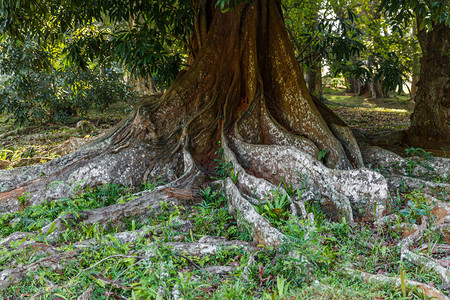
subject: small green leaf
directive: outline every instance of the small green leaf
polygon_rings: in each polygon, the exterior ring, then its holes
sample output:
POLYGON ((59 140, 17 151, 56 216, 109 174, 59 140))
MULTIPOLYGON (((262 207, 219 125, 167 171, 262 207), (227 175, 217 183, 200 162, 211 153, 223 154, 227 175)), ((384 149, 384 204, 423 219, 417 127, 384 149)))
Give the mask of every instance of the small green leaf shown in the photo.
POLYGON ((321 150, 320 150, 318 154, 318 160, 322 160, 329 152, 329 150, 325 149, 321 150))

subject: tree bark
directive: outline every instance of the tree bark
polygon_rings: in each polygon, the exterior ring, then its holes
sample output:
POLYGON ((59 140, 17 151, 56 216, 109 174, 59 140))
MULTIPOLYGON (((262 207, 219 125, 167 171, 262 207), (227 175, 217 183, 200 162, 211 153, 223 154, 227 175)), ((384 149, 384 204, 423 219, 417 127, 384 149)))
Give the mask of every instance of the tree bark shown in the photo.
POLYGON ((415 99, 417 91, 417 84, 419 80, 419 76, 413 75, 412 78, 411 82, 410 97, 413 101, 415 99))
POLYGON ((310 91, 310 93, 317 97, 318 99, 322 100, 323 96, 323 87, 322 80, 321 65, 319 61, 316 61, 311 67, 308 71, 308 87, 310 91))
POLYGON ((371 88, 371 83, 366 81, 367 82, 362 83, 360 88, 359 91, 358 95, 360 96, 369 97, 369 95, 371 88))
POLYGON ((358 79, 354 77, 349 77, 345 79, 349 86, 347 89, 347 92, 359 95, 362 85, 361 81, 358 79))
POLYGON ((383 90, 381 80, 377 80, 374 75, 371 83, 370 84, 372 96, 373 99, 386 98, 387 96, 383 90))
POLYGON ((408 139, 409 143, 415 146, 425 148, 438 148, 450 144, 450 121, 449 117, 450 99, 450 59, 449 55, 450 43, 450 28, 443 24, 434 24, 430 31, 423 29, 418 31, 418 37, 422 52, 420 75, 418 86, 415 98, 415 108, 411 118, 411 124, 408 134, 408 139))

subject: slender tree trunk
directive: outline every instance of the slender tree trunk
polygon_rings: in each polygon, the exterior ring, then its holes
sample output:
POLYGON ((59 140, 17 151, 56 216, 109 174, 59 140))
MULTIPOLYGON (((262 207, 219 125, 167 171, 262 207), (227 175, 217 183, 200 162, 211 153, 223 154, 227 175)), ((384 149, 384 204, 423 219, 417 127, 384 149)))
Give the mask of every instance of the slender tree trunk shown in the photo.
POLYGON ((387 96, 382 87, 382 83, 381 80, 376 80, 374 77, 370 85, 372 97, 373 99, 386 98, 387 96))
POLYGON ((311 93, 319 99, 323 99, 323 89, 321 63, 317 61, 311 67, 308 71, 308 87, 311 93))
POLYGON ((408 133, 408 140, 412 145, 425 148, 439 148, 450 143, 450 133, 448 111, 450 104, 450 59, 449 55, 450 43, 450 28, 443 24, 434 24, 431 31, 422 30, 418 31, 418 37, 422 52, 420 75, 417 92, 415 98, 415 108, 411 118, 411 126, 408 133))
POLYGON ((349 87, 347 90, 347 92, 355 94, 359 94, 361 89, 362 85, 361 81, 356 78, 352 77, 348 77, 350 78, 346 78, 347 84, 348 82, 349 87))
POLYGON ((371 91, 371 84, 369 82, 365 82, 363 83, 362 83, 361 87, 360 87, 358 95, 368 97, 371 91))

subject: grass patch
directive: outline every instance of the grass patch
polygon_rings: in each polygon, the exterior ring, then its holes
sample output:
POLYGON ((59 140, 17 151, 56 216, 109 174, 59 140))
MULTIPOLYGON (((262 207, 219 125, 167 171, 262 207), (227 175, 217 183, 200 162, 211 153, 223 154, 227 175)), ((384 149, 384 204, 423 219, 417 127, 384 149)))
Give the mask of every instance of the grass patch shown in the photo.
MULTIPOLYGON (((169 298, 175 292, 185 299, 203 298, 214 299, 332 299, 398 299, 402 297, 402 290, 396 286, 368 284, 355 277, 345 275, 342 271, 345 267, 372 273, 398 277, 403 266, 406 278, 428 283, 432 282, 439 288, 442 284, 436 274, 400 261, 400 252, 397 243, 401 236, 392 229, 384 230, 367 223, 352 228, 345 220, 337 223, 330 222, 322 212, 318 202, 311 202, 306 209, 315 216, 315 224, 290 216, 289 206, 282 206, 281 213, 269 206, 267 211, 278 212, 277 216, 266 214, 267 218, 289 238, 277 249, 261 247, 253 254, 241 248, 226 249, 204 257, 180 256, 164 243, 174 241, 193 242, 205 235, 224 236, 228 239, 251 240, 248 232, 238 230, 235 220, 228 213, 227 202, 223 191, 207 187, 201 191, 202 201, 198 205, 191 207, 163 208, 163 212, 151 219, 129 219, 121 228, 75 227, 60 242, 52 245, 62 252, 72 251, 74 243, 91 238, 98 242, 79 251, 75 259, 69 261, 56 271, 45 267, 29 273, 25 279, 1 292, 3 299, 25 298, 38 292, 42 292, 40 299, 71 299, 77 297, 92 285, 94 299, 105 299, 109 296, 118 299, 138 299, 169 298), (114 237, 115 232, 125 230, 135 230, 144 226, 158 226, 151 233, 130 244, 123 244, 114 237), (193 267, 191 261, 202 268, 213 266, 235 266, 227 276, 211 275, 193 267), (244 270, 252 256, 255 261, 246 272, 248 280, 243 279, 244 270), (153 255, 143 258, 145 252, 153 255)), ((35 230, 60 215, 114 204, 132 199, 132 192, 126 187, 110 184, 103 187, 92 188, 74 197, 46 203, 3 218, 0 227, 2 236, 18 231, 28 231, 35 230), (9 226, 14 219, 17 225, 9 226)), ((30 264, 45 256, 36 247, 32 249, 22 248, 18 242, 15 250, 0 250, 0 268, 4 270, 14 264, 30 264)), ((406 299, 426 299, 418 290, 408 289, 406 299)), ((391 209, 400 215, 405 203, 393 198, 396 203, 391 209)), ((422 243, 440 243, 440 237, 426 235, 422 243)), ((409 195, 409 199, 416 199, 420 209, 425 205, 419 196, 414 193, 409 195)), ((146 183, 146 187, 154 188, 155 184, 146 183)), ((412 215, 403 217, 412 219, 412 215)))

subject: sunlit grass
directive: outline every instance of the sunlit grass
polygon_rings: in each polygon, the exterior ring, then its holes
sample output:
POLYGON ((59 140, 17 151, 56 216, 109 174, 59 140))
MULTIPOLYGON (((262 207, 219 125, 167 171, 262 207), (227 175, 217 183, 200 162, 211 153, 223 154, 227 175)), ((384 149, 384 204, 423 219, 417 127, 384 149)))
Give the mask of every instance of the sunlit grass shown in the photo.
POLYGON ((329 106, 350 126, 362 130, 367 133, 374 133, 379 131, 394 130, 400 130, 408 128, 413 107, 413 103, 407 95, 403 95, 384 99, 374 99, 357 96, 343 92, 335 91, 329 89, 331 93, 324 95, 327 100, 333 103, 329 106))

